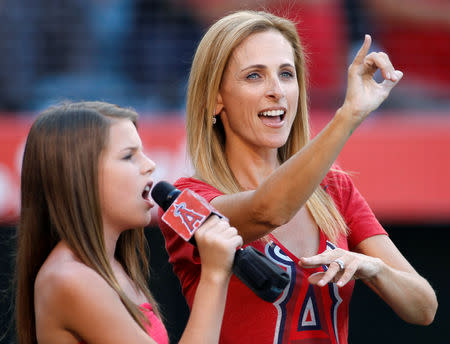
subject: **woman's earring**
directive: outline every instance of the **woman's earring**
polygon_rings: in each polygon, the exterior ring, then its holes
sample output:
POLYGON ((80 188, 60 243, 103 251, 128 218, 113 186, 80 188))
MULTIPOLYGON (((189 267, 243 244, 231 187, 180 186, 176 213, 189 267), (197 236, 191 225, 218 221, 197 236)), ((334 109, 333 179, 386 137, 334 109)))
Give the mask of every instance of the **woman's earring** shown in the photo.
POLYGON ((217 121, 216 116, 215 114, 213 115, 212 124, 215 125, 217 121))

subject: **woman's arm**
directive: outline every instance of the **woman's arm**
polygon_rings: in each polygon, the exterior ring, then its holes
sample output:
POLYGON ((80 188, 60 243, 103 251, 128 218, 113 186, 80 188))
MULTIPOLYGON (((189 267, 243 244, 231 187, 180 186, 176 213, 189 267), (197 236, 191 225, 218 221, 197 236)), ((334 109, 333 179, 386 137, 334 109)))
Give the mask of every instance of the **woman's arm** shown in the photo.
POLYGON ((379 258, 379 273, 368 279, 362 280, 372 289, 392 308, 399 317, 408 322, 423 325, 429 325, 433 321, 438 305, 437 299, 434 291, 428 282, 416 272, 406 259, 388 237, 383 235, 369 238, 363 241, 355 248, 357 252, 370 256, 379 258))
POLYGON ((356 246, 354 252, 338 249, 326 251, 321 254, 312 257, 299 259, 301 266, 305 268, 317 267, 323 264, 329 265, 327 272, 315 274, 310 278, 310 283, 322 286, 334 280, 340 288, 352 279, 361 279, 389 305, 399 317, 408 322, 423 325, 429 325, 433 321, 438 305, 435 292, 427 281, 419 275, 400 252, 387 235, 376 235, 366 239, 356 246), (336 260, 340 260, 344 267, 342 270, 336 260))
POLYGON ((305 203, 323 179, 351 134, 367 116, 381 104, 402 76, 401 72, 394 69, 386 54, 382 53, 372 53, 367 55, 371 42, 370 36, 366 35, 364 43, 349 68, 347 92, 344 103, 330 122, 311 142, 277 169, 255 190, 236 194, 219 196, 210 203, 229 218, 232 225, 238 228, 245 242, 250 242, 263 236, 275 228, 288 222, 305 203), (374 81, 373 75, 379 68, 385 79, 380 85, 374 81))

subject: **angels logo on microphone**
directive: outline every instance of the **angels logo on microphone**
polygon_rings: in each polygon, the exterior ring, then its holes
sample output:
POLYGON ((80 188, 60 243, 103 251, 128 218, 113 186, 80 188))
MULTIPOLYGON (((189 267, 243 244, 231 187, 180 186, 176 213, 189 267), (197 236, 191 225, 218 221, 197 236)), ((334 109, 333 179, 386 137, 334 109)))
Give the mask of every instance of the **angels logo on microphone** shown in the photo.
POLYGON ((179 217, 180 217, 183 223, 189 231, 192 235, 198 227, 202 224, 205 217, 204 215, 198 213, 193 210, 186 207, 186 203, 182 202, 184 203, 176 204, 175 205, 174 216, 179 217))
POLYGON ((208 202, 195 194, 188 189, 185 189, 170 206, 164 214, 161 219, 179 235, 185 240, 187 241, 191 239, 195 232, 201 225, 214 211, 208 202))

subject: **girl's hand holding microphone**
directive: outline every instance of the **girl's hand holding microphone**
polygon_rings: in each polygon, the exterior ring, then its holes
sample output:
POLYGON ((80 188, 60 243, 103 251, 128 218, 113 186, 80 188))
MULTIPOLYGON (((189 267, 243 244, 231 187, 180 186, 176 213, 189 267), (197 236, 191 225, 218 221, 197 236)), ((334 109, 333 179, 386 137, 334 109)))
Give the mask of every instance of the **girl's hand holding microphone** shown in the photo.
POLYGON ((227 221, 213 215, 195 232, 195 238, 200 255, 202 264, 202 275, 213 279, 217 282, 230 279, 232 271, 232 267, 236 250, 243 245, 243 240, 236 229, 230 225, 227 221))

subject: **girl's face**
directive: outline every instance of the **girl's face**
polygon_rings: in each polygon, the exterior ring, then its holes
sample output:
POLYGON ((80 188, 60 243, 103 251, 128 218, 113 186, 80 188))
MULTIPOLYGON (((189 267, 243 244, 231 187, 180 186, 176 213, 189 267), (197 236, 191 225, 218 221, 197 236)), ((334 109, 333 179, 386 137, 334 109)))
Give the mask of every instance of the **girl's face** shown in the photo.
POLYGON ((151 219, 150 209, 154 206, 149 193, 153 183, 151 175, 155 168, 155 163, 144 154, 141 140, 133 123, 127 119, 118 119, 110 126, 109 140, 105 149, 101 155, 99 167, 99 186, 103 223, 105 228, 112 228, 120 231, 132 228, 142 227, 148 225, 151 219))
POLYGON ((227 145, 244 145, 255 149, 278 148, 284 145, 289 135, 297 110, 299 91, 295 66, 293 48, 280 32, 273 30, 253 34, 244 40, 234 51, 229 61, 225 71, 218 97, 216 112, 220 114, 225 130, 227 145))

